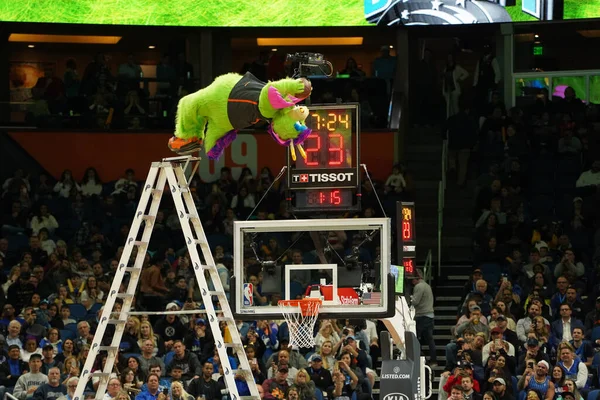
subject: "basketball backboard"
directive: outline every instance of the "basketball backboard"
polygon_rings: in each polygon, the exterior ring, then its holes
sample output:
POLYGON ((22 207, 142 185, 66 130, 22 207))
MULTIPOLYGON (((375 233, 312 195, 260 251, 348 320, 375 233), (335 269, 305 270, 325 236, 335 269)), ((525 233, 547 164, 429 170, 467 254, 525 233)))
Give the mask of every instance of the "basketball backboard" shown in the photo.
POLYGON ((323 219, 240 221, 234 222, 234 273, 231 284, 231 304, 236 318, 244 320, 269 319, 283 319, 277 300, 298 299, 306 296, 320 297, 323 301, 319 316, 326 318, 385 318, 394 314, 394 279, 390 272, 390 219, 376 218, 367 219, 354 218, 350 219, 323 219))

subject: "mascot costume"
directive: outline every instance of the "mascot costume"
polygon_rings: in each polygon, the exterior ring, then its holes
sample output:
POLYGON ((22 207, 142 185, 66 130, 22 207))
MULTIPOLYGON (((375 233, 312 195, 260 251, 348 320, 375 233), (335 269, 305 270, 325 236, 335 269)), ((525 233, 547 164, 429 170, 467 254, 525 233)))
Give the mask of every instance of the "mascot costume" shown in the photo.
POLYGON ((237 136, 237 130, 249 127, 261 121, 271 122, 267 131, 275 141, 284 146, 289 146, 292 158, 296 159, 294 146, 297 146, 302 157, 306 157, 302 144, 311 131, 304 123, 308 115, 308 107, 295 105, 310 95, 312 88, 310 81, 304 78, 296 79, 288 78, 268 83, 264 83, 248 72, 244 76, 232 73, 217 77, 212 84, 207 87, 180 99, 177 110, 175 136, 170 139, 168 145, 171 150, 181 155, 191 154, 203 147, 209 159, 218 159, 223 153, 224 149, 232 143, 237 136))

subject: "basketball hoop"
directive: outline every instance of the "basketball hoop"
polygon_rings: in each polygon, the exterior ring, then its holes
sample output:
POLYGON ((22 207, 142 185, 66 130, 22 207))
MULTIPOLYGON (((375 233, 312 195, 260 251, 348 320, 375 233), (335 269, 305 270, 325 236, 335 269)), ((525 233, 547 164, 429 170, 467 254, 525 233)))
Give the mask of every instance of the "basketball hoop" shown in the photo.
POLYGON ((289 341, 289 346, 296 346, 300 348, 310 348, 315 346, 314 335, 314 327, 319 314, 320 308, 322 304, 322 300, 317 298, 305 298, 300 300, 279 300, 278 304, 284 317, 287 322, 290 336, 289 341))

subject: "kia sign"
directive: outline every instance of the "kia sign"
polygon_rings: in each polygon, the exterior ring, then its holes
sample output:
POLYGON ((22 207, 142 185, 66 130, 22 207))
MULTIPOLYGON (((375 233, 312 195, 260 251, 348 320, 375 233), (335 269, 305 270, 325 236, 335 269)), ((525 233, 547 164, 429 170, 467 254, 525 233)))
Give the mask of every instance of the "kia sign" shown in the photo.
POLYGON ((290 185, 290 189, 303 189, 326 188, 354 188, 357 184, 357 175, 355 170, 341 169, 328 169, 324 170, 301 171, 297 170, 291 174, 290 185))
POLYGON ((409 397, 404 394, 400 393, 391 393, 386 395, 383 398, 383 400, 411 400, 409 397))

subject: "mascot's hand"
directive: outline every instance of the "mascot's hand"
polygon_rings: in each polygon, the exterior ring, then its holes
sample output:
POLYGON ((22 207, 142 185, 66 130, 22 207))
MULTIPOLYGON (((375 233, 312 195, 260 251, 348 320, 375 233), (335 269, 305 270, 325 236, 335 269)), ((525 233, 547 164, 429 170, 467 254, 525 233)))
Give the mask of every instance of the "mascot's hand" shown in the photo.
POLYGON ((311 94, 312 90, 312 85, 310 81, 308 79, 304 78, 300 78, 299 80, 302 84, 302 91, 294 94, 297 99, 303 100, 307 98, 311 94))

